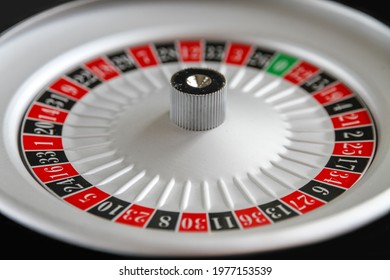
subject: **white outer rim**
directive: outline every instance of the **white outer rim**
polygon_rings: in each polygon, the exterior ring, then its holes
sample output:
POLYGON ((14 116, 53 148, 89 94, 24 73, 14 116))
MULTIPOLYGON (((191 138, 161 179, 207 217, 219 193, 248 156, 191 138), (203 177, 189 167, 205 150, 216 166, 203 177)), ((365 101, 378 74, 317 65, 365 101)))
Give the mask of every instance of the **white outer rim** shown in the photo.
MULTIPOLYGON (((176 250, 169 250, 169 244, 162 244, 157 241, 149 247, 143 246, 140 231, 126 232, 132 237, 131 248, 127 248, 120 242, 115 241, 114 247, 104 236, 110 236, 115 240, 120 240, 121 233, 119 227, 112 231, 102 231, 102 235, 91 238, 88 234, 88 229, 83 230, 83 219, 87 216, 83 215, 76 221, 70 218, 81 214, 75 209, 70 210, 65 204, 57 205, 56 200, 45 191, 38 188, 33 191, 50 207, 70 213, 61 220, 51 213, 44 212, 33 205, 24 204, 19 197, 19 193, 11 191, 3 184, 0 188, 1 211, 6 215, 30 228, 59 239, 82 246, 114 253, 126 254, 133 253, 139 254, 170 255, 214 255, 259 252, 284 248, 306 244, 330 238, 357 228, 389 212, 390 191, 389 187, 385 186, 386 177, 382 178, 378 176, 370 178, 374 172, 388 177, 384 166, 389 166, 389 130, 388 126, 380 131, 380 143, 377 156, 371 168, 359 184, 364 184, 370 177, 369 186, 377 189, 369 200, 362 199, 357 205, 344 210, 339 200, 333 204, 334 208, 321 209, 320 220, 317 214, 306 214, 301 224, 297 225, 291 220, 285 222, 279 227, 283 229, 276 233, 271 230, 265 230, 261 235, 262 244, 253 247, 254 242, 259 242, 259 235, 255 232, 226 250, 223 246, 226 241, 222 238, 217 241, 205 238, 202 245, 185 243, 191 238, 191 234, 178 238, 173 242, 181 242, 183 247, 176 250), (344 211, 338 214, 333 211, 338 207, 344 211), (317 232, 309 237, 306 232, 317 232), (216 243, 211 249, 207 250, 211 243, 216 243), (78 233, 71 229, 82 229, 78 233)), ((0 39, 0 54, 7 50, 7 46, 26 35, 33 28, 64 14, 73 9, 100 2, 104 5, 104 1, 80 1, 66 4, 43 13, 38 16, 26 21, 4 34, 0 39)), ((307 11, 319 8, 333 14, 337 14, 364 25, 375 34, 382 34, 384 43, 390 43, 390 33, 386 26, 354 10, 324 1, 308 1, 296 0, 285 5, 304 4, 307 11)), ((8 144, 3 142, 7 136, 3 135, 0 148, 2 170, 11 174, 18 174, 10 164, 4 146, 8 144)), ((386 119, 382 116, 388 116, 389 98, 380 94, 375 98, 381 100, 379 111, 373 112, 376 119, 386 119)), ((13 181, 15 185, 30 184, 37 184, 32 180, 27 181, 20 177, 14 177, 13 181)), ((358 86, 359 91, 366 92, 372 84, 363 83, 358 86)), ((97 219, 93 226, 92 230, 104 227, 105 223, 97 219)), ((348 192, 356 196, 365 191, 356 187, 348 192)), ((12 96, 7 96, 0 105, 4 107, 12 96)), ((162 240, 170 236, 161 233, 162 240)), ((223 236, 229 238, 235 234, 227 234, 223 236)), ((142 232, 143 237, 150 233, 142 232)), ((351 26, 352 31, 358 29, 351 26)), ((4 116, 2 116, 2 132, 4 116)), ((366 79, 370 82, 371 76, 366 79)))

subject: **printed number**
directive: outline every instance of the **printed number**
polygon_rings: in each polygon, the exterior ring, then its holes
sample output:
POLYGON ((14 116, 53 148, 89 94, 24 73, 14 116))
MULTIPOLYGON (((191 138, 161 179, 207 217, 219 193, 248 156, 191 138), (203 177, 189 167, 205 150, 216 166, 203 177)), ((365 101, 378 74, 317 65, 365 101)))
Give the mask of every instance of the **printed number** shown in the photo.
POLYGON ((353 107, 353 104, 349 103, 345 104, 338 104, 336 105, 332 108, 334 112, 336 112, 351 108, 353 107))
MULTIPOLYGON (((219 219, 218 217, 214 217, 210 220, 212 220, 215 226, 215 229, 218 230, 222 229, 223 227, 220 223, 219 219)), ((228 227, 229 228, 233 228, 235 227, 231 219, 231 216, 226 216, 222 218, 226 219, 225 220, 228 227)))
POLYGON ((222 56, 224 51, 224 47, 222 46, 210 46, 207 48, 206 55, 206 59, 222 59, 222 56))
POLYGON ((291 211, 289 211, 282 205, 280 204, 275 207, 267 208, 265 212, 271 216, 271 218, 276 219, 282 218, 283 216, 280 212, 276 211, 278 210, 282 211, 287 216, 291 214, 291 211))
POLYGON ((197 230, 204 230, 205 228, 204 223, 206 222, 205 219, 201 218, 198 218, 194 219, 186 217, 186 218, 183 219, 181 223, 181 227, 186 230, 188 230, 192 228, 194 228, 197 230))
POLYGON ((330 83, 331 82, 327 79, 321 76, 317 76, 307 82, 307 85, 313 89, 314 91, 318 91, 322 89, 330 83))
MULTIPOLYGON (((48 173, 57 173, 62 171, 65 169, 61 166, 53 166, 45 168, 44 167, 44 171, 48 173)), ((69 176, 68 173, 63 173, 59 174, 51 175, 49 177, 52 179, 54 179, 58 177, 69 176)))
MULTIPOLYGON (((342 164, 338 164, 334 166, 337 168, 339 168, 347 170, 352 171, 355 169, 356 165, 350 164, 348 166, 340 165, 342 164)), ((343 163, 342 162, 349 164, 347 163, 357 163, 357 162, 356 158, 355 160, 339 158, 338 161, 339 163, 343 163)))
POLYGON ((93 193, 88 193, 90 194, 87 194, 81 199, 78 200, 82 203, 86 203, 89 202, 89 201, 97 198, 97 195, 93 193))
POLYGON ((143 51, 138 51, 136 55, 138 59, 143 61, 144 64, 149 64, 151 63, 151 59, 149 57, 147 52, 142 50, 143 51))
POLYGON ((331 88, 320 93, 320 96, 323 97, 326 102, 329 102, 338 100, 344 96, 345 95, 341 92, 339 90, 337 87, 331 87, 331 88))
POLYGON ((244 51, 240 49, 233 49, 231 56, 231 60, 236 61, 234 62, 239 62, 243 59, 244 53, 244 51))
POLYGON ((50 152, 40 152, 36 153, 36 155, 39 159, 40 157, 39 162, 41 164, 52 164, 59 163, 59 159, 56 157, 56 153, 54 152, 48 151, 50 152))
POLYGON ((343 146, 342 154, 345 155, 353 155, 357 154, 361 155, 362 153, 363 144, 359 143, 353 143, 355 144, 348 143, 344 143, 343 146), (351 148, 353 149, 350 149, 351 148))
POLYGON ((261 224, 267 221, 262 215, 260 212, 254 212, 249 215, 247 214, 243 214, 238 217, 245 227, 250 226, 255 223, 256 224, 261 224))
POLYGON ((354 113, 353 113, 351 114, 346 115, 342 116, 339 116, 338 118, 341 123, 341 126, 345 127, 348 126, 356 125, 360 123, 359 117, 360 116, 354 113))
POLYGON ((58 185, 72 185, 70 186, 66 186, 62 189, 67 193, 71 193, 75 191, 83 189, 83 187, 82 185, 78 183, 74 185, 75 179, 73 178, 69 178, 64 180, 60 182, 55 183, 58 185))
POLYGON ((314 71, 307 70, 305 67, 300 66, 300 67, 295 70, 295 71, 290 74, 292 77, 294 79, 300 82, 307 79, 309 77, 314 74, 314 71))
POLYGON ((114 74, 116 73, 115 69, 109 65, 107 65, 103 63, 102 63, 97 66, 95 66, 91 69, 99 76, 102 77, 106 77, 107 75, 114 74))
POLYGON ((313 205, 315 202, 316 201, 312 199, 310 200, 307 196, 303 195, 301 195, 297 197, 296 200, 290 200, 290 203, 295 206, 296 209, 300 211, 304 209, 308 206, 313 205))
MULTIPOLYGON (((67 84, 63 84, 61 87, 61 91, 65 93, 69 94, 73 96, 76 96, 79 92, 79 90, 75 87, 71 85, 67 84)), ((75 79, 76 81, 83 80, 82 76, 78 77, 76 75, 75 79), (80 79, 77 79, 78 78, 80 79)))
POLYGON ((53 123, 43 122, 36 122, 35 124, 34 133, 39 134, 53 135, 54 133, 54 125, 53 123))
POLYGON ((330 171, 330 176, 334 177, 332 178, 327 178, 323 180, 326 182, 341 185, 343 184, 343 182, 335 179, 333 178, 347 179, 349 176, 350 175, 345 173, 343 174, 339 174, 338 171, 332 171, 331 173, 330 171))
POLYGON ((168 228, 172 219, 172 217, 170 216, 161 216, 160 218, 160 222, 158 224, 159 227, 162 228, 168 228))
POLYGON ((84 187, 80 184, 75 184, 77 185, 64 187, 64 191, 68 193, 70 193, 76 190, 80 190, 84 187))
POLYGON ((51 167, 45 168, 44 171, 50 173, 54 173, 59 172, 63 170, 63 167, 61 166, 53 166, 51 167))
POLYGON ((43 145, 48 146, 46 145, 54 146, 54 143, 52 142, 46 142, 34 141, 34 145, 36 146, 43 145))
POLYGON ((39 114, 38 117, 39 119, 46 120, 50 122, 56 122, 57 118, 57 116, 61 113, 57 110, 46 108, 41 108, 41 110, 42 112, 48 114, 46 115, 39 114))
MULTIPOLYGON (((92 84, 93 82, 97 80, 92 74, 84 70, 79 73, 75 75, 74 76, 73 78, 78 82, 81 84, 88 86, 92 84)), ((75 89, 76 91, 77 93, 77 89, 75 89)))
POLYGON ((130 209, 125 212, 125 215, 123 215, 123 219, 129 221, 133 220, 134 222, 139 223, 144 223, 150 214, 150 213, 142 211, 138 211, 133 209, 130 209))
POLYGON ((108 201, 101 203, 97 208, 97 210, 100 212, 108 212, 109 215, 114 216, 118 214, 117 212, 125 206, 121 205, 116 205, 112 202, 111 201, 108 201))
POLYGON ((58 108, 64 108, 66 103, 70 102, 69 101, 66 97, 57 95, 58 94, 52 94, 51 93, 50 98, 45 99, 45 103, 48 105, 58 108))
POLYGON ((280 72, 284 70, 288 65, 288 61, 284 60, 280 60, 282 61, 278 61, 273 67, 274 70, 280 72))
POLYGON ((133 65, 126 56, 122 55, 122 56, 113 57, 112 60, 117 67, 122 70, 122 71, 127 69, 128 68, 133 66, 133 65))
POLYGON ((362 131, 356 131, 355 133, 349 132, 344 132, 343 134, 344 138, 349 139, 350 137, 359 138, 364 136, 364 132, 362 131))
POLYGON ((326 188, 318 186, 316 186, 312 187, 312 189, 313 191, 322 195, 325 196, 329 195, 330 192, 326 188))
POLYGON ((162 47, 158 49, 158 53, 161 58, 162 61, 166 61, 172 58, 176 58, 176 51, 174 49, 162 47))

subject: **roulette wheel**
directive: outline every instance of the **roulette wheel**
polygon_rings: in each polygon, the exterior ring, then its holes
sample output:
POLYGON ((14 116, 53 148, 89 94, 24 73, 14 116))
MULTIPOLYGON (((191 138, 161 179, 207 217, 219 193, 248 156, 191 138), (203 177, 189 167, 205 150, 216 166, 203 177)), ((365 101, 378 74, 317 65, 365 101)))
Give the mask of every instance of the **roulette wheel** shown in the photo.
POLYGON ((262 254, 327 240, 357 229, 389 213, 390 195, 388 180, 390 126, 385 120, 389 118, 390 97, 388 91, 390 31, 386 25, 356 11, 329 1, 173 1, 73 1, 42 13, 3 33, 0 38, 1 78, 4 93, 1 103, 1 172, 0 197, 2 214, 26 227, 66 243, 101 252, 129 256, 234 256, 238 254, 262 254))

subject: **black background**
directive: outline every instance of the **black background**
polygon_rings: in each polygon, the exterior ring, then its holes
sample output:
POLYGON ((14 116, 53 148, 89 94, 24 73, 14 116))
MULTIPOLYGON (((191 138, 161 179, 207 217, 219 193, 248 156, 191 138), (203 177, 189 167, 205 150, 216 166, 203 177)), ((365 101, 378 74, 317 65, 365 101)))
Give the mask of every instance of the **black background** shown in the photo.
MULTIPOLYGON (((390 213, 372 223, 351 233, 319 243, 285 250, 281 250, 268 253, 234 256, 224 256, 223 259, 298 259, 302 260, 317 259, 354 259, 371 260, 381 259, 390 260, 390 254, 390 213)), ((0 215, 0 233, 3 245, 0 251, 0 259, 7 260, 32 259, 55 259, 59 260, 66 259, 142 259, 138 256, 125 256, 102 253, 68 244, 34 232, 16 223, 4 216, 0 215), (6 248, 4 242, 8 243, 6 248)), ((32 1, 0 1, 0 32, 23 20, 41 11, 68 1, 62 0, 36 0, 32 1)), ((386 5, 386 1, 362 1, 344 0, 342 1, 335 1, 352 7, 380 20, 389 26, 390 18, 386 5)))

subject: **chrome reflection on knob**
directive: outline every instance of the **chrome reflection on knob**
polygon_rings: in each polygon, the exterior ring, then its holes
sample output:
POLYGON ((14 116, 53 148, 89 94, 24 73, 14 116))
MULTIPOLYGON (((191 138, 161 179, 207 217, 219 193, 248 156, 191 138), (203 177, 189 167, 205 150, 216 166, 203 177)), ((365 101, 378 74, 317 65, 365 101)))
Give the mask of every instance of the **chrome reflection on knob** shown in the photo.
POLYGON ((178 71, 171 78, 171 101, 170 120, 183 129, 195 131, 200 131, 209 130, 217 127, 224 122, 226 114, 226 101, 227 97, 226 88, 227 83, 225 77, 220 73, 214 70, 207 68, 189 68, 178 71))

